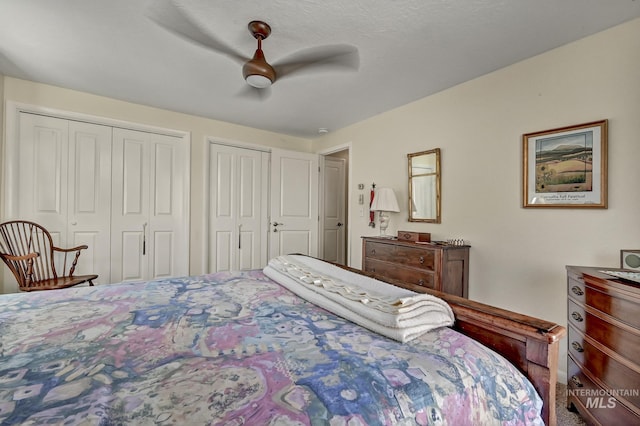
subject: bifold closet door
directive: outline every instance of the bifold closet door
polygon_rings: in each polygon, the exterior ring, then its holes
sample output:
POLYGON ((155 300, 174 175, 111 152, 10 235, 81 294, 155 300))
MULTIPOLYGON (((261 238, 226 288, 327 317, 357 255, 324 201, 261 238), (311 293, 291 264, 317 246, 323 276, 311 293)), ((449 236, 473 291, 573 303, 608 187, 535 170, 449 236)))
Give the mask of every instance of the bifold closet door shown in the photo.
POLYGON ((208 271, 213 272, 222 271, 256 269, 266 266, 266 249, 268 174, 268 166, 269 154, 261 151, 211 143, 209 161, 209 226, 208 271))
POLYGON ((184 184, 188 176, 187 165, 188 151, 181 138, 123 129, 114 129, 112 162, 113 166, 111 223, 112 229, 111 249, 112 277, 115 281, 129 281, 188 275, 188 209, 184 199, 188 186, 184 184))
POLYGON ((19 177, 18 218, 33 221, 42 225, 51 233, 55 244, 61 247, 70 247, 86 244, 89 248, 83 252, 76 271, 77 274, 99 274, 98 283, 110 283, 110 225, 111 149, 112 127, 80 122, 27 113, 19 113, 19 177))

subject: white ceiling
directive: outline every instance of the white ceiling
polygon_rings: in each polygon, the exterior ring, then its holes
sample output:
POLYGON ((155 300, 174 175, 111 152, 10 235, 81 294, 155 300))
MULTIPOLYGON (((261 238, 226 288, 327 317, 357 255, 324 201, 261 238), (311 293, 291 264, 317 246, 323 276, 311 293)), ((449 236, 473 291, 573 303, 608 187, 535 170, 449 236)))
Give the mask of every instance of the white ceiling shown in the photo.
POLYGON ((605 29, 640 16, 640 0, 219 0, 173 0, 175 4, 214 37, 251 57, 257 44, 247 29, 247 22, 257 19, 269 22, 273 34, 262 43, 267 60, 273 62, 301 49, 328 44, 348 44, 358 47, 360 64, 358 71, 335 71, 301 75, 277 81, 267 98, 240 96, 245 86, 241 73, 241 65, 220 54, 176 36, 148 18, 150 0, 0 0, 0 73, 11 76, 128 101, 307 138, 317 137, 319 128, 335 130, 605 29))

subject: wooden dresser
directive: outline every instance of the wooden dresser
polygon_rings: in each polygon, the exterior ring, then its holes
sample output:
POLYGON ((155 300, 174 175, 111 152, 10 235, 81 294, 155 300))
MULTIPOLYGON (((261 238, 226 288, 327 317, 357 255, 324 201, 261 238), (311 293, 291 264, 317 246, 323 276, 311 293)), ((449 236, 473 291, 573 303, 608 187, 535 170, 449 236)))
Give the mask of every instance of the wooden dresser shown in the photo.
POLYGON ((605 425, 640 425, 640 284, 616 278, 598 271, 611 268, 601 268, 568 266, 568 349, 567 370, 568 374, 567 407, 576 409, 588 424, 605 425))
POLYGON ((469 253, 469 246, 457 246, 426 244, 375 237, 363 237, 362 269, 375 278, 390 282, 418 292, 425 288, 429 288, 462 297, 468 297, 469 253))

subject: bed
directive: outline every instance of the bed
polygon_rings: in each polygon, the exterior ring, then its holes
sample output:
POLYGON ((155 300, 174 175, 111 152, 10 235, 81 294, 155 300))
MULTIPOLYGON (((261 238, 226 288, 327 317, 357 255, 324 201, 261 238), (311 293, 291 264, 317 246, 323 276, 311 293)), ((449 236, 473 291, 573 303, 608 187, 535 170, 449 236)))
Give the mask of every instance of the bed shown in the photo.
MULTIPOLYGON (((554 398, 559 340, 566 331, 558 325, 443 294, 433 294, 446 301, 455 316, 455 324, 412 335, 404 343, 351 322, 299 296, 266 270, 227 272, 138 283, 126 283, 0 296, 0 424, 136 424, 313 425, 440 424, 446 425, 485 424, 522 425, 555 424, 554 398)), ((354 277, 354 281, 366 279, 355 271, 324 263, 322 276, 354 277)), ((371 284, 395 290, 399 288, 371 280, 371 284)), ((304 262, 309 258, 299 256, 287 259, 304 262)))

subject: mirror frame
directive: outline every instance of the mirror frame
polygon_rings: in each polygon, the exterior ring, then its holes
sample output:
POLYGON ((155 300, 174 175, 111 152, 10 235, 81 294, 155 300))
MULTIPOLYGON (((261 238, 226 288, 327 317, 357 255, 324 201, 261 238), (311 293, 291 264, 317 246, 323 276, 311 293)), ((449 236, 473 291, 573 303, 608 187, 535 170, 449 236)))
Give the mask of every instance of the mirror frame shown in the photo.
POLYGON ((439 148, 407 154, 408 162, 408 186, 409 190, 408 197, 408 209, 409 215, 408 222, 441 223, 441 175, 440 152, 439 148), (425 176, 429 176, 431 175, 435 175, 436 181, 436 192, 434 201, 436 206, 436 217, 427 219, 421 218, 414 218, 413 215, 412 202, 413 186, 412 182, 414 177, 425 176), (427 155, 431 155, 435 155, 436 172, 427 174, 415 175, 412 174, 412 159, 419 156, 427 155))

